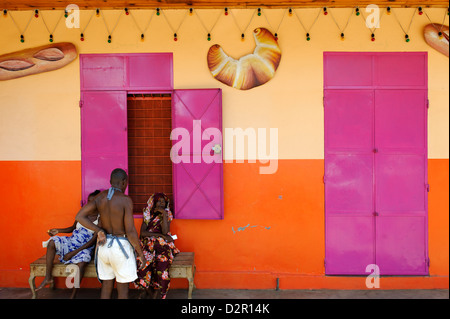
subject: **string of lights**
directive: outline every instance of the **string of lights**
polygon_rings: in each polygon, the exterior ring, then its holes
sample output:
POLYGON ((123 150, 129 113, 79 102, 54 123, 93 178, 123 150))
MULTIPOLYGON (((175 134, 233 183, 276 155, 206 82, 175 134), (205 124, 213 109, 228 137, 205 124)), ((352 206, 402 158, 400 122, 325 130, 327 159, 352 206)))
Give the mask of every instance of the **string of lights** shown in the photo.
MULTIPOLYGON (((219 12, 212 24, 207 25, 204 18, 198 13, 203 10, 190 8, 176 10, 186 10, 180 21, 179 14, 175 17, 168 14, 169 9, 165 9, 157 8, 153 10, 145 10, 145 22, 139 21, 139 17, 133 13, 140 9, 132 9, 125 8, 119 11, 116 17, 108 22, 103 10, 99 9, 91 10, 81 10, 84 16, 89 15, 87 22, 80 26, 80 41, 85 41, 85 35, 93 17, 102 18, 104 24, 107 32, 107 42, 111 44, 113 33, 121 19, 122 15, 129 16, 139 31, 139 36, 141 41, 145 41, 145 34, 148 30, 152 22, 155 18, 163 17, 167 25, 173 33, 173 40, 178 42, 179 36, 179 31, 186 19, 190 16, 196 16, 206 34, 207 41, 211 41, 213 30, 221 19, 231 17, 240 33, 241 40, 245 42, 245 34, 254 19, 263 16, 277 40, 279 36, 279 30, 286 17, 295 17, 305 32, 307 41, 311 41, 311 30, 320 18, 321 14, 325 17, 330 16, 340 34, 341 41, 345 39, 345 32, 354 14, 366 21, 366 17, 359 7, 348 8, 352 10, 344 24, 338 22, 332 8, 323 7, 318 9, 317 13, 313 13, 313 22, 308 25, 304 23, 304 17, 299 14, 300 9, 290 8, 285 8, 275 28, 270 21, 268 11, 261 8, 251 9, 244 9, 253 11, 250 14, 240 18, 241 22, 231 8, 218 9, 213 9, 219 12), (146 26, 143 29, 141 23, 146 26)), ((61 24, 62 17, 70 18, 71 11, 63 10, 59 18, 53 28, 49 28, 48 23, 48 19, 37 9, 33 10, 23 28, 15 16, 16 11, 2 10, 4 18, 10 18, 19 34, 19 42, 25 43, 25 34, 28 30, 33 17, 41 20, 49 34, 49 42, 53 42, 55 31, 61 24)), ((406 25, 399 20, 396 10, 390 7, 381 8, 378 21, 374 21, 373 27, 368 27, 371 34, 370 40, 375 42, 375 32, 379 27, 381 19, 384 14, 389 15, 392 13, 399 26, 405 35, 405 41, 410 43, 411 39, 409 33, 414 20, 418 16, 425 16, 434 26, 434 24, 423 7, 414 8, 412 16, 406 25)), ((444 14, 443 21, 439 28, 436 28, 442 38, 442 26, 449 15, 449 8, 446 8, 444 14)), ((138 16, 142 18, 142 14, 138 16)))

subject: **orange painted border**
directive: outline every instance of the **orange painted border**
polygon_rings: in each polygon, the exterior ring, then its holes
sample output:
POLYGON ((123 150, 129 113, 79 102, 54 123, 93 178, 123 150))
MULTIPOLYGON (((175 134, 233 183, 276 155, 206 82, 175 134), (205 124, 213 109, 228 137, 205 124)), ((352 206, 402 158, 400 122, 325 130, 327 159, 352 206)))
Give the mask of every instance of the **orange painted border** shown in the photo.
MULTIPOLYGON (((277 277, 281 289, 365 289, 365 277, 324 276, 324 209, 323 160, 279 160, 277 173, 272 175, 259 175, 259 163, 224 163, 224 188, 225 220, 174 220, 171 231, 178 236, 177 245, 182 251, 194 251, 196 255, 196 284, 198 288, 275 289, 277 277)), ((0 185, 0 193, 2 197, 2 221, 0 225, 0 240, 8 245, 0 245, 0 287, 28 287, 29 263, 46 253, 40 242, 49 238, 44 232, 51 227, 64 227, 71 225, 80 205, 81 193, 81 161, 2 161, 0 167, 6 181, 0 185)), ((387 277, 381 279, 382 289, 448 288, 449 250, 449 159, 429 159, 429 253, 431 262, 430 277, 387 277)), ((99 287, 98 280, 85 278, 82 287, 99 287)), ((186 280, 173 279, 172 288, 187 287, 186 280)), ((139 229, 142 220, 138 218, 134 221, 139 229)), ((58 280, 56 285, 64 287, 64 281, 58 280)))

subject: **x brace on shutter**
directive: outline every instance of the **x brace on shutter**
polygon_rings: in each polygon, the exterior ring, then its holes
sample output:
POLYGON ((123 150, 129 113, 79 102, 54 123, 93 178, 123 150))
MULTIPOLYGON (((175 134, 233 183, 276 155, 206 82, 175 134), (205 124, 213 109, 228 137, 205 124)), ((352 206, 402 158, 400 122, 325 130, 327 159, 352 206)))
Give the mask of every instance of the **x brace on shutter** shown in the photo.
MULTIPOLYGON (((186 105, 179 95, 177 95, 177 96, 179 100, 183 105, 187 111, 188 111, 191 116, 193 120, 197 120, 201 119, 206 112, 209 108, 211 105, 215 100, 220 91, 218 91, 216 95, 212 98, 208 105, 204 110, 200 116, 199 115, 198 119, 193 115, 191 111, 186 105)), ((200 127, 201 131, 203 131, 203 127, 201 125, 200 127)), ((188 134, 192 134, 192 130, 188 132, 190 133, 188 134)))
POLYGON ((193 195, 197 190, 201 190, 200 191, 204 197, 208 202, 213 209, 220 215, 220 214, 214 206, 209 199, 204 193, 202 189, 200 187, 202 183, 209 174, 214 167, 215 165, 215 163, 211 163, 209 169, 198 184, 196 183, 194 178, 192 176, 182 164, 181 163, 177 165, 182 165, 182 166, 185 171, 189 176, 194 183, 195 184, 195 188, 188 197, 188 198, 185 202, 182 207, 178 209, 178 211, 182 211, 182 210, 186 204, 193 195))

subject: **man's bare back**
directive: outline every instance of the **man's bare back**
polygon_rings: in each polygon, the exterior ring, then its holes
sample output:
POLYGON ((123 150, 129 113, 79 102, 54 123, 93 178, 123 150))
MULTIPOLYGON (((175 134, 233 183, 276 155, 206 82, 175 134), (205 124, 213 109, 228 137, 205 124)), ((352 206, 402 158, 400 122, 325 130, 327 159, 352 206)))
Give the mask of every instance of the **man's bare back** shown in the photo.
POLYGON ((108 191, 103 191, 96 197, 94 201, 88 203, 77 213, 76 220, 82 225, 87 228, 95 231, 98 235, 98 244, 103 245, 106 241, 106 235, 108 234, 116 236, 125 235, 137 253, 141 260, 145 260, 140 244, 138 234, 134 224, 133 212, 133 204, 131 198, 123 194, 123 192, 126 188, 126 183, 122 191, 116 190, 110 200, 107 197, 108 191), (100 227, 89 220, 88 216, 97 209, 100 214, 100 227))
POLYGON ((104 191, 95 198, 97 207, 100 213, 100 217, 102 228, 109 234, 116 235, 125 235, 126 233, 124 220, 124 216, 126 211, 132 211, 133 204, 131 198, 118 191, 115 192, 113 197, 109 201, 107 198, 108 191, 104 191))

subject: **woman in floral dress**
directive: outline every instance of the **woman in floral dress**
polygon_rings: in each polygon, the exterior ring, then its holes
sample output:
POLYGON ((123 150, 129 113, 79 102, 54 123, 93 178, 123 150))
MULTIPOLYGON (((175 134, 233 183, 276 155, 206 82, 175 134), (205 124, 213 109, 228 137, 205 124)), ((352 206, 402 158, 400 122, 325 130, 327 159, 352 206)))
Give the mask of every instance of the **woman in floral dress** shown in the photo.
POLYGON ((169 198, 163 193, 155 193, 149 199, 143 213, 143 221, 140 234, 142 248, 147 261, 146 265, 142 270, 138 270, 138 278, 135 282, 136 287, 145 289, 147 296, 151 294, 153 298, 156 298, 157 290, 160 290, 161 299, 165 299, 170 285, 169 270, 175 255, 180 252, 175 246, 170 231, 170 222, 174 219, 169 207, 169 198))

